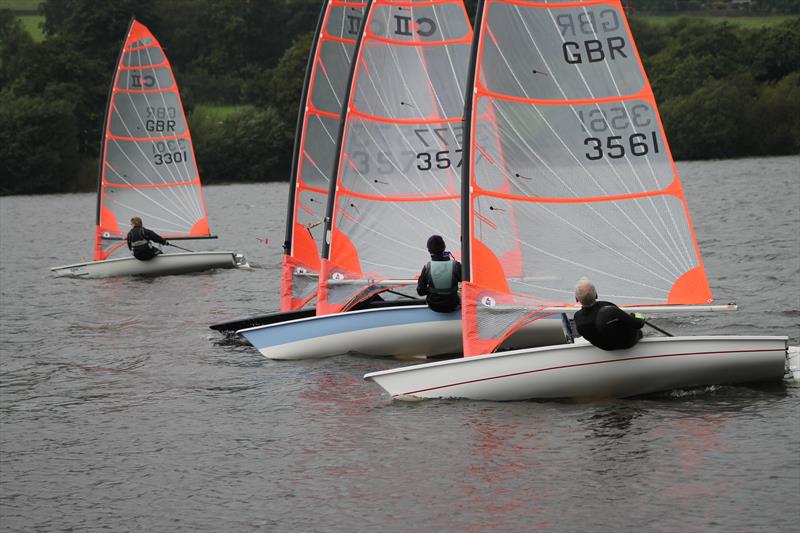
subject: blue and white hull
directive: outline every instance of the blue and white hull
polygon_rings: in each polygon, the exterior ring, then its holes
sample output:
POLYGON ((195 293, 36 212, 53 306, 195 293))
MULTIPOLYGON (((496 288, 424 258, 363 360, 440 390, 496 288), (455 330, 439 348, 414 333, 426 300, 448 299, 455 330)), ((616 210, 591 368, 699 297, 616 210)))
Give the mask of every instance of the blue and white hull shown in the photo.
MULTIPOLYGON (((437 357, 462 354, 461 312, 439 313, 432 311, 425 305, 380 308, 304 318, 240 330, 236 333, 241 335, 263 355, 269 359, 292 360, 318 358, 350 353, 374 356, 413 357, 420 356, 437 357)), ((537 320, 514 334, 502 345, 501 349, 559 344, 565 342, 565 338, 560 317, 537 320)))

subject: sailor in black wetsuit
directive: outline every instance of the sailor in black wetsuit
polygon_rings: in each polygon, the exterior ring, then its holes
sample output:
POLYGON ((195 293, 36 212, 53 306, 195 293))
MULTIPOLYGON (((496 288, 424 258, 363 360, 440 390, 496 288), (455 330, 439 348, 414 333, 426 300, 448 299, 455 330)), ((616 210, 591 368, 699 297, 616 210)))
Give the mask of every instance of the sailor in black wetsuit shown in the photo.
POLYGON ((438 235, 432 235, 427 242, 427 248, 432 259, 424 266, 418 279, 417 292, 420 296, 425 296, 429 307, 434 311, 446 313, 451 312, 459 308, 460 304, 460 298, 458 292, 458 284, 461 280, 461 264, 452 257, 449 252, 445 252, 445 244, 443 238, 438 235))
POLYGON ((126 237, 128 249, 132 251, 135 258, 144 261, 148 260, 162 253, 160 249, 152 245, 151 241, 165 245, 169 243, 157 233, 143 227, 142 221, 140 217, 132 217, 131 222, 132 227, 126 237))
POLYGON ((643 315, 637 316, 629 314, 610 302, 602 301, 597 301, 597 293, 593 284, 587 278, 582 278, 577 284, 575 290, 576 301, 580 303, 583 308, 575 313, 574 318, 578 333, 595 346, 604 350, 612 350, 629 348, 635 345, 642 337, 641 329, 645 322, 643 315))

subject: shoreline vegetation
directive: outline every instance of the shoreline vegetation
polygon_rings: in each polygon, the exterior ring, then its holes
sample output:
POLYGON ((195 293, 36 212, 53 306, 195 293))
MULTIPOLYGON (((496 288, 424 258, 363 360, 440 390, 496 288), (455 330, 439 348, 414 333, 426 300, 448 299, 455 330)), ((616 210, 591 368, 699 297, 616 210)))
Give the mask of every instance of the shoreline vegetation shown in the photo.
MULTIPOLYGON (((321 0, 278 0, 271 2, 196 0, 120 0, 106 5, 90 0, 0 0, 0 167, 0 195, 91 191, 96 188, 98 151, 110 77, 123 35, 132 14, 149 27, 165 48, 179 85, 204 185, 288 180, 297 111, 312 36, 321 0)), ((728 2, 625 0, 632 32, 659 105, 661 116, 675 160, 719 159, 800 154, 800 6, 781 0, 759 0, 760 13, 724 10, 728 2)), ((467 0, 468 11, 474 12, 476 2, 467 0)))

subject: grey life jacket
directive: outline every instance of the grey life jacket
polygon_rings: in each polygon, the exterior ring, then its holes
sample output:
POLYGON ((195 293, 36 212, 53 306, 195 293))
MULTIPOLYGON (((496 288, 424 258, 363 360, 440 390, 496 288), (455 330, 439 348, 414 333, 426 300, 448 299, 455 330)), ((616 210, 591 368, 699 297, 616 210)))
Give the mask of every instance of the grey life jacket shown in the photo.
POLYGON ((442 295, 449 295, 457 293, 457 285, 454 274, 455 266, 455 262, 451 259, 447 261, 432 261, 428 262, 429 284, 428 290, 429 294, 442 295))

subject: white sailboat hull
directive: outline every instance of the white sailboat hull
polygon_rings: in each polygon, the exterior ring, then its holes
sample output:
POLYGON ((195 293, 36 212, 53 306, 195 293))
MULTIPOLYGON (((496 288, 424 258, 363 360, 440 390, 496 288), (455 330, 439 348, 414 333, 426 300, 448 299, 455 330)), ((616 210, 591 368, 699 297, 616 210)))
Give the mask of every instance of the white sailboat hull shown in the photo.
POLYGON ((518 350, 418 365, 366 374, 363 378, 374 381, 395 398, 460 398, 497 401, 570 398, 619 398, 689 387, 771 381, 779 381, 783 378, 789 337, 721 336, 645 338, 632 348, 606 352, 583 341, 575 344, 518 350))
MULTIPOLYGON (((319 358, 349 353, 376 356, 410 357, 415 356, 442 356, 462 353, 461 313, 436 313, 424 305, 381 308, 311 317, 244 329, 236 332, 244 337, 267 358, 281 360, 295 360, 319 358)), ((537 320, 516 333, 505 342, 503 346, 538 346, 564 343, 565 338, 559 317, 537 320)))
POLYGON ((242 255, 229 251, 208 251, 201 252, 161 254, 148 261, 141 261, 132 257, 119 258, 68 265, 51 268, 57 277, 89 278, 99 278, 136 275, 149 276, 157 276, 179 274, 222 268, 236 268, 249 266, 242 255))

